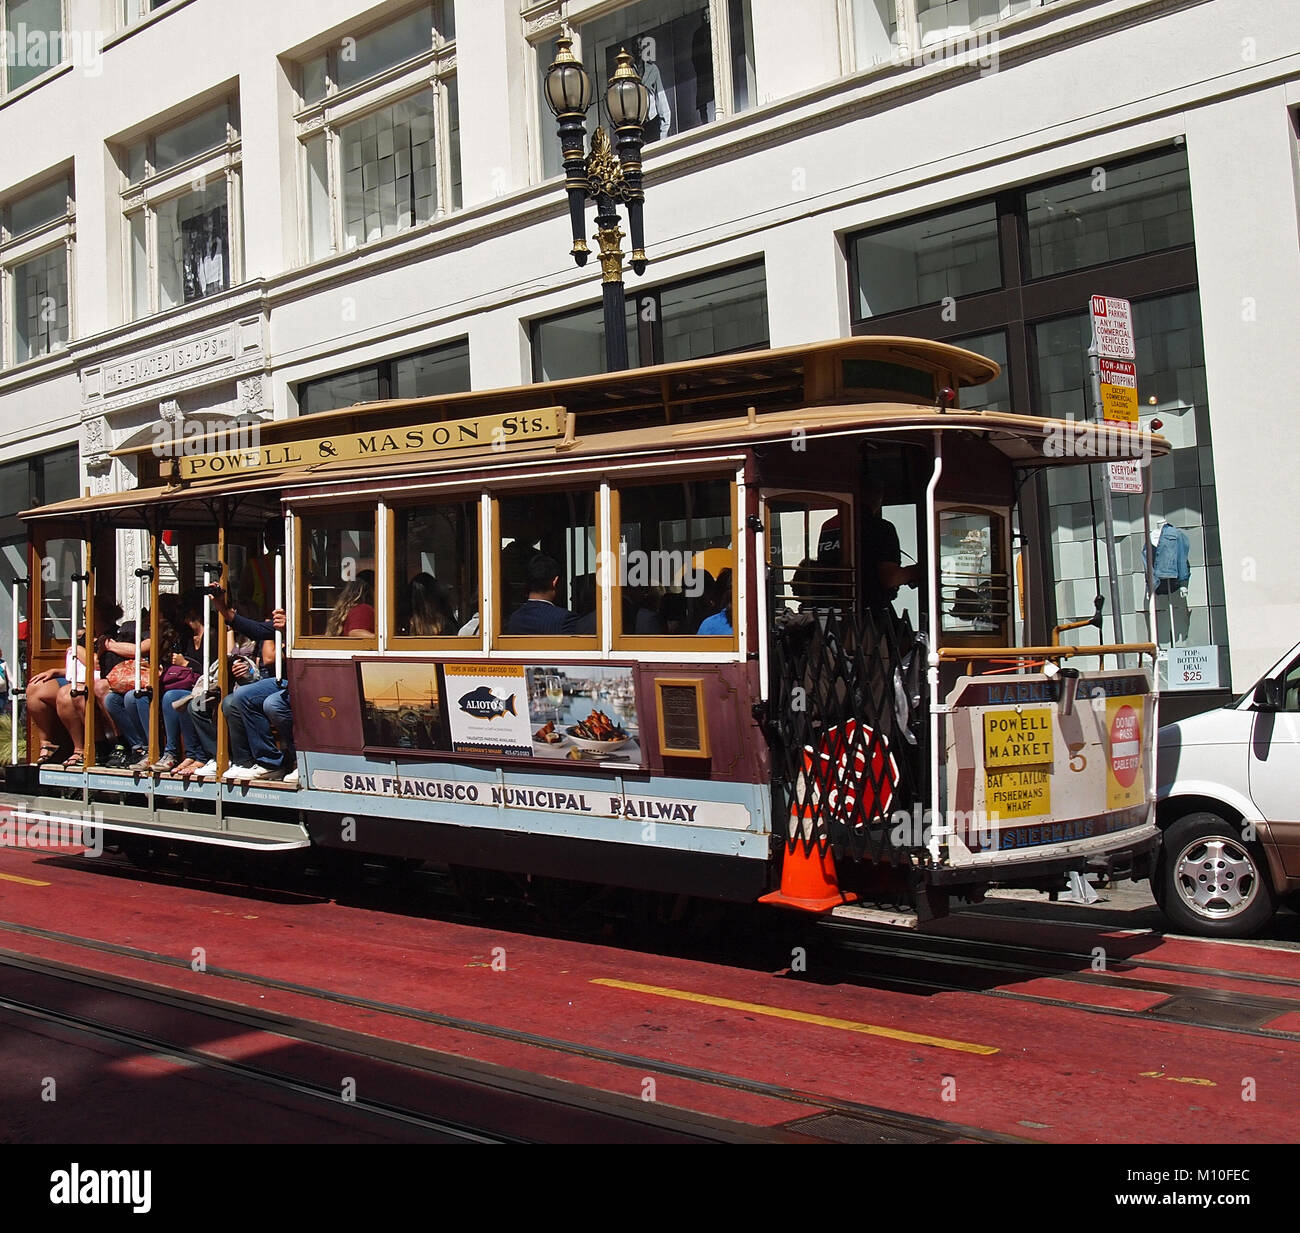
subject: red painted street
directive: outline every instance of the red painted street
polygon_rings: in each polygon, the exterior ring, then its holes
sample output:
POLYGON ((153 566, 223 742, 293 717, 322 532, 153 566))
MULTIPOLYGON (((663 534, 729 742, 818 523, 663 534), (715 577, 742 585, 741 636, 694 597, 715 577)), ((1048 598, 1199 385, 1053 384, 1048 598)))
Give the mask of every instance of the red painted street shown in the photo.
MULTIPOLYGON (((1007 898, 918 934, 836 924, 809 931, 770 915, 746 937, 730 917, 705 946, 667 928, 629 933, 616 925, 546 929, 521 917, 506 925, 475 914, 429 874, 396 885, 313 886, 301 877, 258 888, 180 867, 145 873, 116 856, 7 849, 0 853, 0 1047, 5 1139, 22 1142, 311 1141, 613 1141, 790 1140, 1248 1143, 1294 1141, 1300 1128, 1300 965, 1286 941, 1243 944, 1165 937, 1146 928, 1153 914, 1119 904, 1111 910, 1007 898)), ((1295 937, 1295 916, 1275 920, 1275 937, 1295 937)))

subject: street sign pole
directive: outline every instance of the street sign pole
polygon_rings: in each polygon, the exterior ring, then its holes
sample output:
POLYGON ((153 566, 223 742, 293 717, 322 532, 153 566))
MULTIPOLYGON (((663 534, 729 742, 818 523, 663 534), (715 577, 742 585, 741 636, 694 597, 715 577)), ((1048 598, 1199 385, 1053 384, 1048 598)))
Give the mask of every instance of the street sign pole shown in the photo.
MULTIPOLYGON (((1111 617, 1114 641, 1118 644, 1124 641, 1122 627, 1112 493, 1108 474, 1102 486, 1106 553, 1111 604, 1111 617)), ((1095 419, 1099 424, 1104 422, 1104 409, 1102 404, 1100 358, 1096 344, 1089 349, 1091 388, 1095 419)), ((1117 662, 1119 667, 1127 667, 1127 656, 1120 656, 1117 662)), ((1089 468, 1089 483, 1094 482, 1089 468)))
MULTIPOLYGON (((1131 304, 1126 300, 1094 294, 1090 301, 1092 337, 1089 353, 1091 392, 1095 421, 1101 426, 1108 420, 1105 393, 1109 394, 1114 407, 1118 396, 1124 407, 1116 413, 1137 422, 1136 356, 1131 304), (1102 357, 1107 359, 1112 383, 1103 392, 1102 357), (1131 383, 1131 390, 1115 385, 1120 380, 1131 383), (1117 370, 1125 372, 1123 379, 1114 375, 1117 370)), ((1123 635, 1112 494, 1118 483, 1125 490, 1124 476, 1116 474, 1117 468, 1121 473, 1127 468, 1122 464, 1109 464, 1103 490, 1103 508, 1114 643, 1124 643, 1123 635)), ((1127 656, 1117 656, 1119 667, 1127 667, 1127 656)))

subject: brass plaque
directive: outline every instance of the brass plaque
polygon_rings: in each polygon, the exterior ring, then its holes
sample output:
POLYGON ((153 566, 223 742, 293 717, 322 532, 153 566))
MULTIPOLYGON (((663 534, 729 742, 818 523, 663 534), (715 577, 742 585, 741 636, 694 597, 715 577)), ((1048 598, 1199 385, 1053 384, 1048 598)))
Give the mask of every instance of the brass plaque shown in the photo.
POLYGON ((710 756, 707 721, 704 709, 702 679, 657 679, 655 683, 657 704, 658 732, 661 753, 666 756, 706 758, 710 756))

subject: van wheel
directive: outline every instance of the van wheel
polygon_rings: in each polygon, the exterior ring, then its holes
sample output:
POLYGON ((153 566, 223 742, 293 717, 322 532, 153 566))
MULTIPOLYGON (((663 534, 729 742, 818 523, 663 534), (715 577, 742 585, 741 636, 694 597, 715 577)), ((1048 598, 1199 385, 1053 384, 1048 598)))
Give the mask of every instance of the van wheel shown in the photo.
POLYGON ((1216 937, 1240 937, 1255 934, 1273 915, 1276 901, 1268 878, 1266 865, 1256 849, 1242 840, 1238 827, 1211 813, 1195 813, 1178 820, 1165 830, 1156 874, 1157 902, 1174 927, 1193 934, 1216 937))

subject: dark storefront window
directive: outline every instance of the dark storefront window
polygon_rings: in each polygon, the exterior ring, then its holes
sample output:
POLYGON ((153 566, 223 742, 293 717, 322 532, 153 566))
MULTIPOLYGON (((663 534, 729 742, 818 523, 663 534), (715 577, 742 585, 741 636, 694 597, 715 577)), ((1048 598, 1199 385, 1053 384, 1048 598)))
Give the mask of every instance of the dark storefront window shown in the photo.
POLYGON ((852 242, 851 251, 857 293, 855 315, 865 319, 1000 287, 997 203, 988 201, 916 220, 889 225, 859 236, 852 242))
POLYGON ((415 398, 467 391, 470 387, 469 350, 467 340, 387 360, 302 383, 297 388, 299 414, 305 415, 340 409, 359 403, 391 398, 415 398))
POLYGON ((1181 149, 1111 169, 1102 166, 1025 194, 1031 278, 1037 278, 1100 265, 1193 243, 1190 191, 1185 151, 1181 149))
MULTIPOLYGON (((7 660, 11 654, 13 584, 17 580, 27 578, 27 531, 17 515, 20 511, 42 505, 75 498, 79 491, 79 456, 76 446, 0 465, 0 643, 7 660)), ((47 585, 47 596, 56 623, 52 633, 61 638, 67 638, 67 615, 71 602, 69 582, 64 591, 47 585)), ((26 592, 20 592, 20 610, 27 602, 26 592)), ((60 576, 72 571, 60 569, 60 576)))
MULTIPOLYGON (((1153 461, 1150 474, 1153 526, 1167 522, 1186 538, 1187 576, 1157 589, 1157 620, 1161 647, 1216 647, 1221 681, 1228 680, 1226 615, 1199 302, 1194 291, 1133 302, 1141 411, 1161 419, 1161 431, 1174 447, 1170 456, 1153 461)), ((1100 504, 1103 474, 1096 472, 1090 501, 1087 474, 1078 467, 1049 475, 1048 491, 1054 519, 1053 558, 1057 608, 1064 615, 1087 616, 1096 590, 1092 544, 1092 512, 1100 504)), ((1040 398, 1045 413, 1066 418, 1088 418, 1088 374, 1086 351, 1091 337, 1088 314, 1080 313, 1034 326, 1040 398)), ((1146 598, 1143 577, 1149 547, 1144 539, 1141 496, 1113 494, 1125 637, 1136 638, 1146 630, 1139 615, 1146 598)))
MULTIPOLYGON (((769 333, 764 266, 761 262, 658 288, 642 288, 627 297, 625 316, 630 362, 633 367, 672 362, 768 347, 769 333)), ((534 381, 554 380, 593 375, 605 371, 605 344, 603 310, 599 306, 536 321, 532 328, 534 381)))
POLYGON ((1002 370, 994 381, 979 386, 969 387, 959 391, 959 405, 966 410, 984 410, 1007 411, 1012 410, 1008 372, 1007 336, 1005 331, 998 331, 987 334, 951 339, 952 343, 993 360, 1000 365, 1002 370))
MULTIPOLYGON (((1134 304, 1140 412, 1145 423, 1155 416, 1175 448, 1148 472, 1155 527, 1166 521, 1187 553, 1186 595, 1178 579, 1166 580, 1156 599, 1160 647, 1214 647, 1221 688, 1229 688, 1226 617, 1186 150, 1181 145, 1124 161, 1103 163, 921 219, 892 223, 848 238, 857 334, 904 334, 949 341, 993 358, 1004 368, 996 383, 962 392, 962 407, 1011 410, 1065 418, 1088 418, 1088 296, 1101 293, 1129 299, 1134 304)), ((1094 558, 1094 517, 1101 518, 1103 472, 1075 467, 1030 481, 1022 490, 1022 526, 1027 551, 1042 553, 1055 581, 1038 600, 1042 638, 1055 622, 1090 616, 1098 586, 1107 600, 1106 636, 1112 633, 1104 552, 1094 558)), ((1144 541, 1141 498, 1114 495, 1123 634, 1132 640, 1144 637, 1145 570, 1150 546, 1144 541)))

